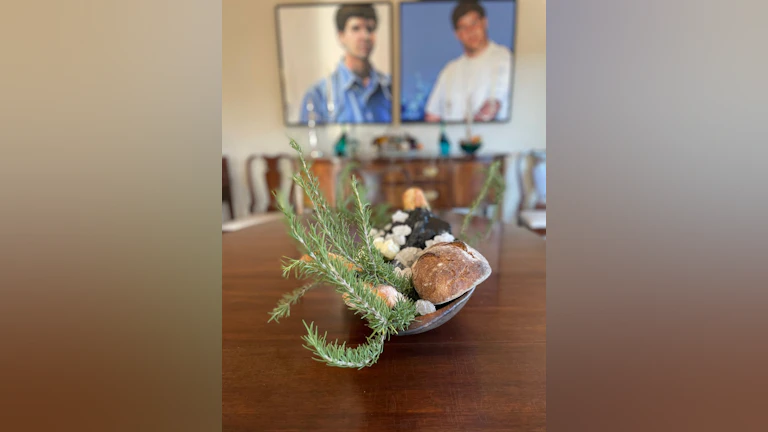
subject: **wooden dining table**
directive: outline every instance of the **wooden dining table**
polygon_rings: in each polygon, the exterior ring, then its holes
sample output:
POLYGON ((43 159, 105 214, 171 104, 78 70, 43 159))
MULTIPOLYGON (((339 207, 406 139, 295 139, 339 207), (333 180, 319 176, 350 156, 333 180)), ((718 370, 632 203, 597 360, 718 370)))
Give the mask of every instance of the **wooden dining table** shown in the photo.
MULTIPOLYGON (((495 224, 488 239, 479 243, 477 249, 490 261, 493 271, 490 277, 479 285, 463 309, 446 324, 422 334, 390 337, 375 365, 360 370, 331 367, 313 359, 313 354, 303 346, 304 324, 312 322, 331 340, 346 341, 349 347, 363 342, 369 331, 364 322, 344 305, 340 295, 329 286, 312 289, 291 310, 290 317, 268 323, 269 313, 284 294, 302 285, 300 280, 282 277, 281 258, 300 256, 282 221, 274 221, 223 234, 223 344, 222 375, 223 431, 545 431, 546 414, 546 245, 546 241, 536 234, 511 224, 495 224)), ((470 232, 480 232, 489 222, 476 218, 470 232)), ((458 231, 460 215, 443 215, 458 231)))

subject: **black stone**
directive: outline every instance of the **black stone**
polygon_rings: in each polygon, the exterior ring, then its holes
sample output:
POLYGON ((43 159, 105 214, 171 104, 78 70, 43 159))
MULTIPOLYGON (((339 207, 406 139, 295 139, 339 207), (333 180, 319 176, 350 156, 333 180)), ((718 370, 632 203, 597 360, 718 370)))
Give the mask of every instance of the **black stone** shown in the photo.
POLYGON ((426 241, 431 239, 438 235, 445 233, 451 233, 451 227, 449 223, 437 217, 430 210, 418 208, 410 212, 408 220, 406 220, 406 224, 412 228, 411 234, 406 238, 406 243, 402 248, 411 247, 416 247, 422 249, 426 248, 426 241))
POLYGON ((405 222, 392 222, 389 230, 386 230, 382 227, 385 236, 392 233, 393 228, 400 225, 408 225, 412 231, 406 238, 406 243, 400 248, 412 247, 416 247, 423 250, 426 246, 426 241, 431 239, 438 235, 445 233, 451 233, 451 228, 450 224, 434 215, 431 211, 424 208, 418 208, 408 212, 408 217, 405 222))

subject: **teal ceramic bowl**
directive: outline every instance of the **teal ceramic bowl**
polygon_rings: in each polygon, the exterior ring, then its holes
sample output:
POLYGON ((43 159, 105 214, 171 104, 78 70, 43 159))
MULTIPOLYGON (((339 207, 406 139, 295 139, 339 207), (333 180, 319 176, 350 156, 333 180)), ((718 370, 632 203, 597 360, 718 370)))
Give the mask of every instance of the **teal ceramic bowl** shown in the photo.
POLYGON ((481 147, 482 143, 475 143, 461 142, 460 145, 461 149, 467 154, 472 155, 481 147))

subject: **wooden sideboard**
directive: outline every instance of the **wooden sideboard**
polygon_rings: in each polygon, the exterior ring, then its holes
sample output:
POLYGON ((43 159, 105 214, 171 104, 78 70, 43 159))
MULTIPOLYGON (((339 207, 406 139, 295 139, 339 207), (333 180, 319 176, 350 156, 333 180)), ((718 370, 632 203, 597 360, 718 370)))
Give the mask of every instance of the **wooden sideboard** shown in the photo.
POLYGON ((403 156, 385 157, 363 160, 339 158, 315 160, 315 171, 323 191, 330 200, 343 191, 338 191, 338 174, 344 171, 344 164, 354 163, 355 167, 354 173, 361 177, 369 189, 375 190, 374 201, 385 202, 396 208, 400 207, 403 192, 410 187, 419 187, 423 190, 433 209, 444 209, 469 207, 480 192, 486 177, 485 170, 496 160, 502 160, 502 173, 505 169, 506 154, 455 157, 403 156))

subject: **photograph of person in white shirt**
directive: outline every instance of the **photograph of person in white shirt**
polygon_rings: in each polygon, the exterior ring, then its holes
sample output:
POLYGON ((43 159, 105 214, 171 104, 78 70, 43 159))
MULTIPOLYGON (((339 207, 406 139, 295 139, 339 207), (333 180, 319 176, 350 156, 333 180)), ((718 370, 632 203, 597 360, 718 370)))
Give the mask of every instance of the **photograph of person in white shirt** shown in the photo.
POLYGON ((484 7, 476 2, 460 2, 453 10, 451 18, 455 35, 463 48, 463 54, 447 63, 440 72, 425 106, 425 122, 450 122, 465 121, 470 115, 474 122, 504 121, 509 119, 510 109, 510 92, 513 61, 513 55, 510 49, 491 40, 488 35, 488 22, 484 7))

